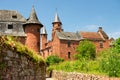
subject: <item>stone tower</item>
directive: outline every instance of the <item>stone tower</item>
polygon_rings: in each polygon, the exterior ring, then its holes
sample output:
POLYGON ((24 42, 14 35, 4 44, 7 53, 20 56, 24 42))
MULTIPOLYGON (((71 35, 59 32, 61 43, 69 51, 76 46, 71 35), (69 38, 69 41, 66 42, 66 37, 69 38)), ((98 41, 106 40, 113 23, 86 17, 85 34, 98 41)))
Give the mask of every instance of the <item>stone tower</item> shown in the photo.
POLYGON ((41 43, 40 43, 41 45, 41 49, 45 49, 47 41, 47 32, 45 27, 42 27, 41 32, 41 43))
POLYGON ((62 23, 59 18, 58 14, 56 12, 54 19, 53 23, 52 21, 53 26, 52 31, 52 39, 54 36, 56 31, 60 32, 63 31, 62 27, 62 23))
POLYGON ((42 26, 43 28, 43 26, 39 21, 36 14, 34 7, 32 7, 32 10, 29 17, 27 21, 24 25, 24 29, 27 37, 26 38, 25 45, 29 48, 39 53, 40 51, 40 30, 42 26))

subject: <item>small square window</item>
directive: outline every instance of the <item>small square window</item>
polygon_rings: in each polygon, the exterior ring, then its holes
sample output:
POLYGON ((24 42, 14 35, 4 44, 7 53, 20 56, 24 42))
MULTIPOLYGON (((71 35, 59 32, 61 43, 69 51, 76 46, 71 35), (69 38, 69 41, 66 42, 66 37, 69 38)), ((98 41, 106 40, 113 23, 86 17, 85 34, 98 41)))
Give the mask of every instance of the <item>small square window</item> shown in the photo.
POLYGON ((9 24, 8 27, 8 29, 13 29, 13 25, 11 24, 9 24))
POLYGON ((17 15, 13 15, 12 18, 17 19, 17 15))

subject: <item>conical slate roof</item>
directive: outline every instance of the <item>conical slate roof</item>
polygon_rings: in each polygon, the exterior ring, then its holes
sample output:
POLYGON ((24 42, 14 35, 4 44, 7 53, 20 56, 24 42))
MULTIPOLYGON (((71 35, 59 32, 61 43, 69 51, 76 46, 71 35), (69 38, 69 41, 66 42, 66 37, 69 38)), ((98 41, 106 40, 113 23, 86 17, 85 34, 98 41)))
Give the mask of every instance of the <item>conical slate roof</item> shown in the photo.
POLYGON ((32 10, 30 14, 30 16, 27 21, 26 24, 38 24, 42 25, 40 21, 39 21, 35 11, 34 7, 33 5, 32 10))
POLYGON ((53 23, 51 24, 58 22, 61 24, 62 24, 57 13, 56 12, 53 23))
POLYGON ((44 25, 41 29, 41 34, 47 34, 47 32, 45 27, 44 25))

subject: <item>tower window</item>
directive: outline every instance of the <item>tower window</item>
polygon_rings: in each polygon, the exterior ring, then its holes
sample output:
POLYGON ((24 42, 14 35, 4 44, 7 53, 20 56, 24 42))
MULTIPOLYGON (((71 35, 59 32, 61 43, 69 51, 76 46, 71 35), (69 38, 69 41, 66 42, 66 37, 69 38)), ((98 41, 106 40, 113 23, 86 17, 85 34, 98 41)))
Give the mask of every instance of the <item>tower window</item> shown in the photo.
POLYGON ((13 29, 13 25, 11 24, 9 24, 8 27, 8 29, 13 29))
POLYGON ((71 44, 71 43, 69 40, 67 44, 68 46, 69 48, 71 44))
POLYGON ((41 29, 37 28, 37 32, 40 32, 40 30, 41 29))
POLYGON ((71 57, 71 53, 69 51, 68 53, 68 59, 72 58, 71 57))
POLYGON ((40 46, 40 42, 37 42, 37 46, 40 46))
POLYGON ((100 48, 103 48, 103 42, 100 42, 100 48))

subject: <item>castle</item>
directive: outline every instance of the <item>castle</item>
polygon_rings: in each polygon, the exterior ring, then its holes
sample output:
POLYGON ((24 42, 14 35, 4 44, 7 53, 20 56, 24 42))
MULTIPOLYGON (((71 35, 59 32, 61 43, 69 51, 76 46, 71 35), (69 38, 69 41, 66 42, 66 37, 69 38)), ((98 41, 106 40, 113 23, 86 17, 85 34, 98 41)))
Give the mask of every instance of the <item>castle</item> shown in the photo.
POLYGON ((97 32, 64 32, 64 30, 62 28, 62 23, 59 18, 58 14, 56 13, 54 20, 52 23, 52 38, 49 42, 47 39, 47 32, 45 28, 42 23, 38 20, 34 7, 32 7, 32 10, 28 19, 25 19, 21 14, 16 11, 8 10, 0 10, 0 35, 10 35, 14 36, 18 38, 17 40, 28 47, 29 48, 35 51, 39 54, 46 58, 47 57, 50 55, 57 55, 60 57, 66 59, 64 60, 69 60, 73 59, 73 55, 76 53, 75 50, 77 45, 79 45, 79 42, 82 40, 86 39, 91 41, 95 44, 96 48, 96 52, 98 52, 102 50, 110 47, 111 39, 110 40, 108 36, 103 30, 100 26, 97 32))

